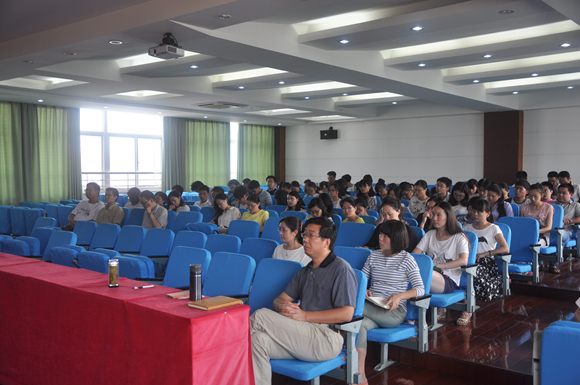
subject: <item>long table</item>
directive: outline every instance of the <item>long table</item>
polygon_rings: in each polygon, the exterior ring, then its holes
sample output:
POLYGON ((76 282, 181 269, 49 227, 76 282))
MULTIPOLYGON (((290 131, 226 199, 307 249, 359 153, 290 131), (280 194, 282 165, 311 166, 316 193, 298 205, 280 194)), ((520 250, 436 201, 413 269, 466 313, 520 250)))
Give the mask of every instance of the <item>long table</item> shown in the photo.
POLYGON ((81 269, 77 269, 0 253, 0 381, 1 385, 24 384, 108 384, 254 384, 249 327, 249 306, 239 305, 208 312, 187 307, 187 300, 171 299, 165 295, 178 290, 161 286, 138 290, 132 288, 144 283, 121 278, 119 288, 108 288, 108 275, 81 269))

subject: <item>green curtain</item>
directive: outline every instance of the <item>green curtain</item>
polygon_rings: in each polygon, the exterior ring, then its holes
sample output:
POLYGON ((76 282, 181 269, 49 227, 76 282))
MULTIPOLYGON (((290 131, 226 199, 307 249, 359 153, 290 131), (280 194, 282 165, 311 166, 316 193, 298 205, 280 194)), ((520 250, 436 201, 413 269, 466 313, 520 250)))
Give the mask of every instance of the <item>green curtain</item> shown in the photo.
POLYGON ((253 180, 258 180, 261 184, 265 181, 267 176, 275 174, 275 136, 274 127, 254 125, 240 125, 239 129, 238 146, 238 180, 249 178, 253 180))
POLYGON ((164 160, 162 181, 164 188, 168 189, 175 184, 181 184, 187 191, 192 181, 199 180, 209 186, 220 185, 225 185, 230 178, 230 132, 229 123, 206 121, 201 121, 179 118, 164 118, 164 160))
POLYGON ((80 164, 80 113, 79 109, 0 102, 0 147, 1 151, 0 176, 3 182, 0 188, 0 203, 17 205, 20 201, 39 201, 58 202, 63 199, 80 199, 82 195, 82 184, 80 164))

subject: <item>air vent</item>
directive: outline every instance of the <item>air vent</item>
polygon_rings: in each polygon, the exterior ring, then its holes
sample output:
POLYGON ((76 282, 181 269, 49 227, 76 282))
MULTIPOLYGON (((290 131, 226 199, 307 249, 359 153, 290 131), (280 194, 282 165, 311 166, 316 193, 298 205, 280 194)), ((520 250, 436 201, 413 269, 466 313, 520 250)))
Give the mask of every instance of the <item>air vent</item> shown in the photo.
POLYGON ((209 103, 204 103, 196 104, 195 106, 202 108, 209 109, 216 109, 220 110, 227 109, 244 108, 249 107, 246 105, 233 103, 225 102, 213 102, 209 103))

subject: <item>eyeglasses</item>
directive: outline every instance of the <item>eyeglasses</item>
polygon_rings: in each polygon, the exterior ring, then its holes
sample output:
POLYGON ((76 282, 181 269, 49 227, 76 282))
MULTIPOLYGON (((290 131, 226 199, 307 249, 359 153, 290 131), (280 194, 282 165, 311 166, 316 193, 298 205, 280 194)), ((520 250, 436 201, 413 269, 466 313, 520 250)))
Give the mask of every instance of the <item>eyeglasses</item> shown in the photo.
POLYGON ((111 197, 115 195, 112 194, 105 194, 105 197, 111 197))
POLYGON ((289 230, 290 229, 286 228, 279 227, 278 230, 279 233, 283 233, 289 230))
POLYGON ((320 235, 313 232, 304 232, 302 235, 303 238, 306 239, 319 237, 317 238, 323 238, 320 235))
POLYGON ((310 210, 311 213, 316 216, 317 215, 321 213, 323 211, 321 210, 310 210))
POLYGON ((386 234, 380 233, 379 234, 379 238, 383 238, 388 237, 386 234))
POLYGON ((345 206, 347 207, 343 207, 343 211, 346 211, 352 210, 356 209, 352 206, 345 206))

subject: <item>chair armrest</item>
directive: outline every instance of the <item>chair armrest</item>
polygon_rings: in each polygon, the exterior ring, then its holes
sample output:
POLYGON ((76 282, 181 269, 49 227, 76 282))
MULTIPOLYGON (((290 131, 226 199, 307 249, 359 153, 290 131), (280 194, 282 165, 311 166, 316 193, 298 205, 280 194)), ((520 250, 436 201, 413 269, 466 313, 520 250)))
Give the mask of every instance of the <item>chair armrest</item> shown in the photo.
POLYGON ((497 259, 505 262, 510 263, 511 261, 512 254, 510 253, 504 253, 502 254, 496 254, 494 257, 497 259))
POLYGON ((429 308, 431 294, 423 296, 413 299, 409 299, 409 304, 414 305, 418 307, 426 309, 429 308))
POLYGON ((477 270, 478 265, 476 264, 474 265, 461 266, 462 273, 463 272, 465 272, 470 275, 475 275, 477 270))
POLYGON ((355 317, 350 321, 339 323, 333 324, 334 328, 338 330, 349 332, 357 332, 360 330, 360 326, 362 322, 363 317, 355 317))
POLYGON ((564 231, 568 231, 563 228, 555 228, 552 230, 560 234, 563 234, 564 231))
POLYGON ((533 249, 533 251, 537 254, 539 254, 540 250, 541 247, 543 247, 539 244, 532 244, 528 246, 532 249, 533 249))

